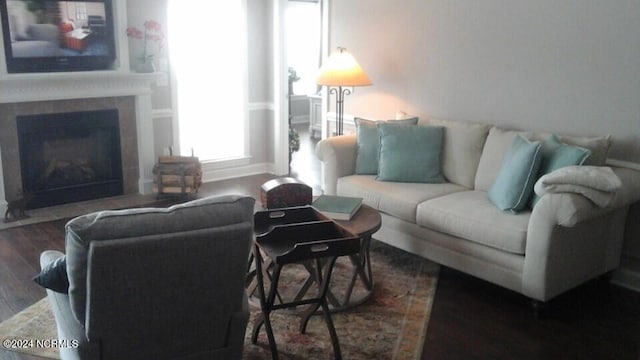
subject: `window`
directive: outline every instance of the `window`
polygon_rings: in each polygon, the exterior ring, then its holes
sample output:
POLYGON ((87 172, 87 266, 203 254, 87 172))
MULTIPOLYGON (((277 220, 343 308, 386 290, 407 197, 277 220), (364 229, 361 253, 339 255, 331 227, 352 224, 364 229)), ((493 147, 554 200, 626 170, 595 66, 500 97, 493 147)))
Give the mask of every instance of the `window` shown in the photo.
POLYGON ((285 15, 285 25, 287 48, 287 60, 288 66, 293 68, 300 80, 293 83, 293 90, 294 94, 303 95, 315 94, 318 90, 315 80, 320 64, 321 49, 320 45, 321 35, 321 7, 320 2, 298 1, 288 0, 285 15))
POLYGON ((77 20, 86 20, 87 18, 87 10, 86 5, 84 2, 80 2, 75 4, 75 13, 76 11, 75 18, 77 20))
POLYGON ((187 155, 193 153, 204 161, 214 160, 219 161, 245 157, 247 152, 246 142, 247 92, 246 4, 244 0, 234 0, 222 2, 207 0, 170 0, 168 6, 168 34, 171 64, 175 76, 180 154, 187 155))

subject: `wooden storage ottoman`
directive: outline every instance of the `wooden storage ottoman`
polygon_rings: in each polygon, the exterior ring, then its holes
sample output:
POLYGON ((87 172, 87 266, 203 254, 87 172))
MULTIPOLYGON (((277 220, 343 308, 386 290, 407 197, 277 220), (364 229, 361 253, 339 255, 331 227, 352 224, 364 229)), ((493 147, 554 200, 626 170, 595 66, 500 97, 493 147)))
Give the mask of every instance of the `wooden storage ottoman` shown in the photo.
POLYGON ((174 156, 160 156, 158 162, 153 168, 154 182, 153 189, 159 196, 168 194, 177 195, 186 195, 197 192, 202 183, 202 174, 201 165, 197 157, 174 156))

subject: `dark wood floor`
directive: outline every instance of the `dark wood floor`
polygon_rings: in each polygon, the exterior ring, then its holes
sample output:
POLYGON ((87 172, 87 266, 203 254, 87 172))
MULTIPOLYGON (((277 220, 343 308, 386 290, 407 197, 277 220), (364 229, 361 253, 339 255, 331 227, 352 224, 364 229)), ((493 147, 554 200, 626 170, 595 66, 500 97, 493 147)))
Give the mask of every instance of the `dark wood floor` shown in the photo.
POLYGON ((640 360, 640 293, 609 284, 605 281, 594 281, 549 301, 545 313, 537 320, 533 315, 529 298, 451 269, 442 268, 440 275, 431 318, 424 347, 422 359, 621 359, 640 360))
MULTIPOLYGON (((596 282, 581 287, 551 301, 545 315, 540 320, 533 317, 529 300, 518 294, 448 268, 442 268, 440 274, 422 359, 640 359, 640 293, 596 282)), ((44 297, 46 292, 30 280, 38 270, 38 255, 45 249, 64 249, 63 229, 64 220, 25 226, 0 231, 0 322, 44 297)), ((258 198, 261 184, 273 177, 266 174, 206 184, 204 194, 244 193, 258 198)), ((0 359, 34 360, 39 358, 0 350, 0 359)), ((296 161, 301 163, 314 160, 300 155, 296 161)))
MULTIPOLYGON (((64 250, 64 240, 63 233, 64 221, 51 222, 14 228, 0 231, 0 321, 3 321, 46 296, 45 290, 30 280, 39 270, 39 254, 46 249, 64 250)), ((23 355, 5 351, 0 348, 0 360, 19 359, 23 360, 40 359, 38 357, 23 355)))

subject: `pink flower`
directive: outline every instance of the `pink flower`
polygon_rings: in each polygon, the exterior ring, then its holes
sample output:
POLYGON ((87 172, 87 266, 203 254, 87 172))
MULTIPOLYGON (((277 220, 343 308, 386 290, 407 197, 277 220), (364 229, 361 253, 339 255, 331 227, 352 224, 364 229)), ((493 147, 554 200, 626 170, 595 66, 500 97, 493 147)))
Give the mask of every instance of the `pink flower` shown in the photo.
POLYGON ((143 53, 142 58, 145 59, 149 58, 153 58, 154 54, 148 54, 147 41, 150 41, 156 43, 158 52, 164 48, 165 44, 165 36, 162 30, 161 24, 156 21, 152 20, 148 20, 144 22, 144 31, 139 29, 135 27, 130 27, 126 29, 126 33, 128 37, 135 39, 143 39, 143 53))
POLYGON ((153 20, 146 20, 144 24, 145 29, 151 31, 161 32, 162 30, 161 24, 153 20))
POLYGON ((126 29, 126 32, 127 36, 133 38, 138 39, 142 39, 143 37, 143 32, 140 30, 134 27, 130 27, 126 29))

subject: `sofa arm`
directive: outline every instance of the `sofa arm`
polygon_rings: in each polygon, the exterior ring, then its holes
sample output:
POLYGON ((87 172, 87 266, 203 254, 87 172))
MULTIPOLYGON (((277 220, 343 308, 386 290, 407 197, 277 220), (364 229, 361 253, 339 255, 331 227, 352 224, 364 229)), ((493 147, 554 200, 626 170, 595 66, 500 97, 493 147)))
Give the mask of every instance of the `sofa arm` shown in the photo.
POLYGON ((325 194, 335 195, 337 191, 337 179, 344 176, 350 175, 355 173, 355 165, 357 150, 356 136, 353 134, 345 135, 327 138, 320 141, 316 147, 316 154, 318 158, 322 163, 322 187, 325 194))
POLYGON ((531 230, 531 225, 540 221, 544 221, 553 226, 557 225, 565 227, 572 227, 580 222, 589 220, 611 211, 611 208, 601 208, 597 206, 585 197, 581 195, 572 193, 557 193, 553 194, 545 194, 536 205, 533 210, 529 227, 531 230))
POLYGON ((611 168, 621 181, 621 188, 615 193, 609 206, 605 207, 599 207, 582 195, 575 193, 555 193, 545 194, 534 208, 531 219, 543 217, 548 219, 558 225, 567 227, 571 227, 583 221, 589 220, 603 215, 613 210, 628 206, 640 200, 640 172, 626 168, 611 168))
POLYGON ((611 205, 605 208, 599 207, 583 196, 575 193, 554 193, 544 195, 534 207, 528 226, 522 281, 522 293, 535 299, 545 301, 592 278, 614 269, 619 265, 623 242, 626 217, 629 205, 640 200, 640 173, 631 169, 614 168, 622 183, 622 186, 611 205))

